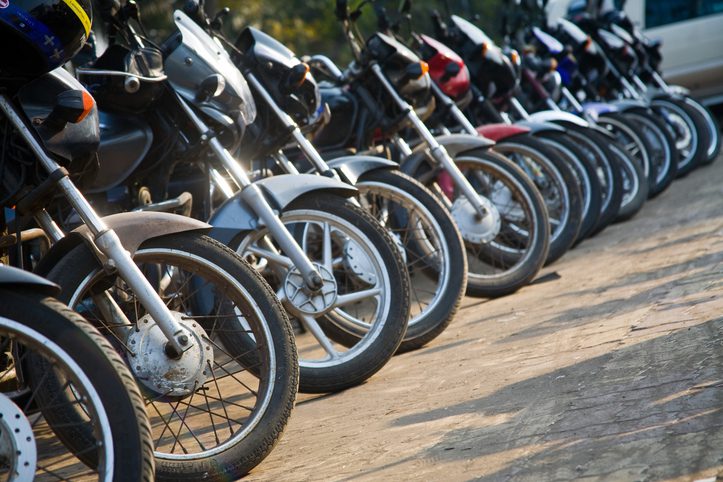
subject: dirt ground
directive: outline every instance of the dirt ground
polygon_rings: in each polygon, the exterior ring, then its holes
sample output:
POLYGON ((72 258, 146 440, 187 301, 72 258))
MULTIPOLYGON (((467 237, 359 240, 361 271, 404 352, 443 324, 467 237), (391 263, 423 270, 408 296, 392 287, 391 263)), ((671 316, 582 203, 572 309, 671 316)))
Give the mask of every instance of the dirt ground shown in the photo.
POLYGON ((466 298, 453 324, 440 338, 417 352, 398 356, 366 384, 339 394, 318 397, 301 395, 284 439, 266 461, 251 474, 250 481, 293 480, 443 480, 447 482, 467 480, 551 481, 556 480, 712 480, 723 471, 723 264, 723 159, 715 164, 696 171, 647 204, 634 220, 610 227, 595 238, 586 241, 540 275, 536 283, 511 296, 494 300, 466 298))

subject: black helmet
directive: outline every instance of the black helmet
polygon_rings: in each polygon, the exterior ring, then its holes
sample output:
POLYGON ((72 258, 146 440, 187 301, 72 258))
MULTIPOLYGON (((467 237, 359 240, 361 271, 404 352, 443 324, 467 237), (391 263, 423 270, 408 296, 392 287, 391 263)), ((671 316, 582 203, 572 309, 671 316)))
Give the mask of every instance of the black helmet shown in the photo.
POLYGON ((61 66, 76 54, 84 44, 91 29, 92 15, 91 0, 0 0, 0 39, 2 51, 0 58, 0 75, 7 76, 31 77, 40 75, 61 66))

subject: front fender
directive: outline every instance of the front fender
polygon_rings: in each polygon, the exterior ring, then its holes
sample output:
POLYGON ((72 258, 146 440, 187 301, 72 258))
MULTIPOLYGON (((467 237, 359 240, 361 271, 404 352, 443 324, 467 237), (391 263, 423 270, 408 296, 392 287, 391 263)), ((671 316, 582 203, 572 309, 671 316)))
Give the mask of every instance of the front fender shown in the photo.
MULTIPOLYGON (((461 153, 477 149, 485 149, 494 146, 495 142, 482 136, 476 136, 468 134, 450 134, 435 137, 436 141, 443 146, 449 155, 453 158, 461 153)), ((426 143, 419 143, 413 150, 414 155, 428 150, 426 143)))
MULTIPOLYGON (((212 229, 209 224, 184 216, 169 213, 145 211, 114 214, 102 218, 107 227, 116 232, 124 248, 132 254, 146 241, 165 235, 183 232, 197 231, 203 233, 208 233, 212 229)), ((101 255, 93 243, 93 236, 86 225, 77 228, 51 247, 47 254, 40 261, 33 272, 41 276, 47 275, 54 266, 66 255, 77 246, 85 242, 90 250, 97 256, 101 255)))
POLYGON ((10 266, 0 266, 0 288, 7 288, 14 289, 22 287, 40 294, 51 296, 57 296, 60 292, 60 287, 56 284, 49 281, 44 278, 32 273, 10 266))
MULTIPOLYGON (((335 179, 309 174, 285 174, 262 179, 255 182, 262 192, 267 201, 276 209, 282 212, 288 205, 301 196, 309 192, 322 191, 332 192, 343 197, 352 197, 358 192, 354 187, 335 179)), ((259 228, 259 221, 257 216, 246 200, 246 196, 250 194, 251 190, 242 190, 224 202, 214 213, 209 221, 213 227, 210 233, 211 237, 225 244, 229 244, 239 233, 259 228)))
POLYGON ((569 112, 549 110, 534 113, 530 115, 529 120, 536 122, 551 122, 576 125, 580 127, 588 127, 589 123, 583 119, 569 112))
POLYGON ((479 133, 485 137, 494 141, 497 142, 516 136, 529 133, 531 132, 531 128, 521 125, 513 125, 501 123, 496 123, 492 124, 487 124, 476 128, 479 133))
POLYGON ((356 184, 359 178, 368 172, 380 169, 396 169, 400 166, 392 161, 380 157, 356 155, 357 156, 345 156, 334 159, 328 162, 329 167, 337 171, 343 180, 351 184, 356 184))
POLYGON ((530 131, 533 135, 542 132, 564 132, 567 130, 563 126, 550 122, 535 122, 527 120, 523 120, 515 122, 515 125, 521 126, 530 129, 530 131))
MULTIPOLYGON (((484 149, 492 147, 495 143, 491 140, 485 137, 466 134, 453 134, 436 137, 436 139, 445 149, 452 158, 454 158, 461 153, 482 148, 484 149)), ((406 174, 413 176, 417 171, 420 165, 431 160, 431 155, 425 143, 421 143, 413 149, 412 154, 400 162, 400 170, 406 174)))
POLYGON ((641 109, 648 110, 648 105, 645 101, 630 99, 621 99, 610 102, 620 112, 625 112, 637 109, 641 109))

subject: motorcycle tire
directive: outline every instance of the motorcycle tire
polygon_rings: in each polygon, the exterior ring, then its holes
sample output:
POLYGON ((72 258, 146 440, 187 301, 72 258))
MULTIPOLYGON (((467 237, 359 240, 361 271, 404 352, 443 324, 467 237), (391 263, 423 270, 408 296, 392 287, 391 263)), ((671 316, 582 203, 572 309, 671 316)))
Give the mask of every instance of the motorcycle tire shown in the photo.
POLYGON ((417 181, 397 170, 384 169, 367 172, 358 179, 355 185, 359 191, 362 206, 377 220, 385 219, 383 226, 397 239, 404 249, 404 258, 410 280, 410 302, 412 310, 406 333, 397 353, 407 352, 424 346, 442 333, 454 318, 465 293, 467 281, 467 262, 463 240, 449 212, 429 190, 417 181), (383 212, 391 213, 384 216, 383 212))
MULTIPOLYGON (((281 219, 310 257, 326 267, 338 291, 323 309, 312 313, 304 313, 298 308, 291 307, 288 297, 285 303, 290 315, 303 328, 295 337, 300 354, 300 375, 299 391, 307 393, 336 392, 362 383, 382 368, 398 349, 405 335, 410 314, 410 281, 400 249, 388 232, 370 215, 349 201, 327 193, 314 192, 297 198, 280 215, 281 219), (343 346, 348 334, 354 335, 358 341, 352 348, 343 346), (324 246, 327 242, 333 258, 324 260, 324 246), (381 288, 368 288, 378 284, 381 288)), ((264 242, 267 232, 266 228, 240 235, 229 245, 243 256, 255 253, 252 264, 267 262, 275 271, 265 270, 264 275, 274 290, 285 290, 291 280, 288 268, 283 268, 257 249, 259 242, 264 242)))
MULTIPOLYGON (((7 367, 3 377, 3 393, 7 389, 9 369, 13 369, 31 395, 29 399, 19 407, 27 418, 36 420, 29 427, 42 435, 35 437, 38 478, 63 472, 63 481, 81 477, 89 481, 88 470, 98 471, 97 480, 154 481, 153 441, 143 399, 128 369, 104 337, 77 314, 55 299, 20 288, 1 288, 0 293, 0 336, 3 346, 3 362, 12 352, 14 367, 7 367), (47 445, 49 427, 71 454, 66 455, 54 444, 47 445), (74 475, 73 455, 84 464, 77 464, 80 474, 74 475), (41 413, 48 425, 37 423, 41 413), (67 413, 75 414, 70 419, 63 417, 67 413), (82 409, 82 419, 75 418, 82 409), (62 378, 64 384, 55 383, 62 378)), ((18 447, 17 456, 22 456, 18 447)), ((10 417, 4 410, 3 416, 10 417)))
POLYGON ((184 392, 166 392, 153 385, 154 380, 166 381, 166 374, 178 371, 170 361, 159 365, 159 372, 147 360, 154 360, 153 339, 159 340, 153 320, 143 313, 141 306, 116 275, 104 269, 83 243, 71 251, 50 271, 48 278, 62 287, 61 298, 104 332, 112 344, 124 355, 145 395, 155 442, 156 481, 234 480, 247 473, 267 456, 278 441, 286 425, 295 401, 298 379, 297 357, 289 321, 274 293, 259 275, 233 251, 205 235, 186 231, 145 241, 132 257, 167 304, 193 336, 196 353, 207 353, 202 374, 195 372, 193 385, 171 386, 174 390, 185 387, 184 392), (109 292, 134 325, 125 339, 116 334, 117 327, 110 327, 93 297, 109 292), (135 331, 143 336, 130 338, 135 331), (194 395, 200 400, 193 404, 194 395))
POLYGON ((595 168, 586 155, 565 133, 554 131, 543 131, 536 133, 536 138, 543 142, 569 164, 574 170, 583 199, 583 209, 581 225, 573 246, 588 237, 595 227, 600 216, 602 201, 602 188, 595 168))
POLYGON ((707 157, 707 151, 709 142, 708 135, 708 127, 704 119, 697 110, 681 100, 673 98, 659 98, 651 100, 651 108, 665 120, 669 132, 675 140, 675 144, 679 154, 678 170, 675 177, 683 177, 702 164, 707 157))
POLYGON ((545 200, 551 230, 549 251, 545 264, 549 265, 560 258, 571 248, 579 233, 582 221, 583 209, 583 202, 581 190, 573 168, 566 161, 559 157, 541 141, 529 135, 521 135, 499 141, 494 145, 494 150, 512 160, 528 174, 545 200))

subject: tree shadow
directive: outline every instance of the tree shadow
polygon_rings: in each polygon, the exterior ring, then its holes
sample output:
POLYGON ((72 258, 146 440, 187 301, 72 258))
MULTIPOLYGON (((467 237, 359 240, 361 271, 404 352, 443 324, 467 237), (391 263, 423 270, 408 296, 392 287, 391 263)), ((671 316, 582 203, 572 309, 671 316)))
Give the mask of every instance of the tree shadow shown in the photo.
MULTIPOLYGON (((723 318, 626 347, 586 361, 504 387, 491 395, 445 407, 403 416, 392 422, 396 426, 430 423, 457 416, 479 415, 479 424, 472 419, 462 427, 446 432, 438 443, 404 460, 466 461, 493 456, 502 457, 504 467, 492 473, 469 473, 476 480, 566 480, 590 477, 655 480, 684 476, 720 466, 723 459, 723 353, 720 329, 723 322, 723 318), (497 423, 485 423, 491 416, 497 423)), ((363 474, 369 476, 390 466, 383 466, 363 474)), ((404 463, 402 459, 391 465, 404 463)))

